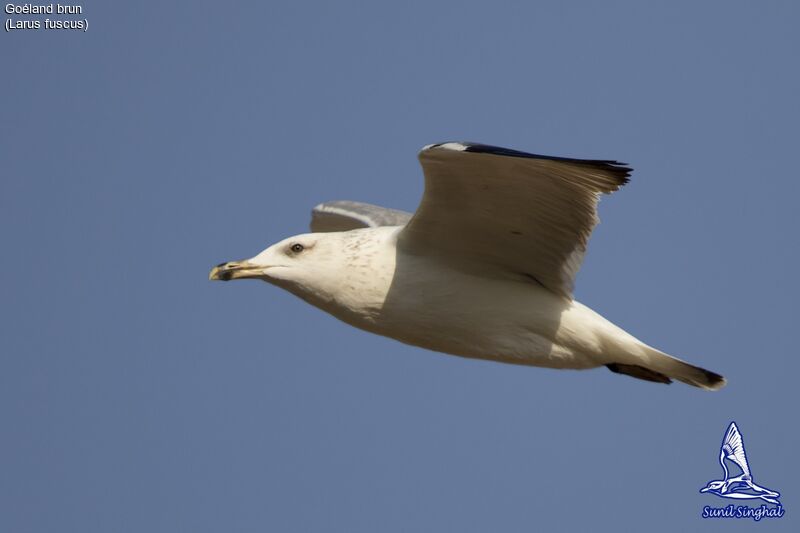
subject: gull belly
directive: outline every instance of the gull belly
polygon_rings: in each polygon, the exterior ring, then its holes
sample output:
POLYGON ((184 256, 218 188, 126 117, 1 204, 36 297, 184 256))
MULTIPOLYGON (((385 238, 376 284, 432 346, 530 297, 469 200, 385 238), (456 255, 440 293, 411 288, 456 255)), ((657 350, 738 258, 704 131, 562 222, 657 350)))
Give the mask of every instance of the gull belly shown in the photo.
POLYGON ((400 228, 383 227, 357 230, 341 234, 341 257, 328 272, 330 280, 320 280, 316 288, 303 287, 298 295, 350 325, 412 345, 459 356, 542 367, 579 369, 596 367, 611 362, 602 356, 611 346, 618 356, 626 350, 636 351, 640 342, 580 303, 561 297, 530 281, 487 278, 470 274, 430 256, 413 255, 398 249, 396 236, 400 228))

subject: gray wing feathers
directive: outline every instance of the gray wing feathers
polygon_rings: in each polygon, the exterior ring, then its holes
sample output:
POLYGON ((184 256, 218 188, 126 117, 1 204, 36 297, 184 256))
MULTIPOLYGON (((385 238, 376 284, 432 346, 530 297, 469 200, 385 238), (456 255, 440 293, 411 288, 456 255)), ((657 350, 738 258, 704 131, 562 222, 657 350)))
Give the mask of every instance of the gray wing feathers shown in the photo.
POLYGON ((360 228, 390 226, 401 226, 406 224, 412 215, 407 212, 366 203, 351 201, 332 201, 317 205, 312 211, 312 219, 310 224, 312 232, 326 232, 347 231, 360 228))
POLYGON ((575 275, 581 264, 592 229, 597 224, 596 208, 600 194, 613 192, 626 182, 631 169, 613 161, 578 160, 535 155, 490 146, 465 143, 446 143, 427 147, 419 155, 425 176, 425 193, 416 214, 400 235, 400 245, 418 254, 436 255, 460 268, 474 270, 477 275, 512 277, 536 282, 565 297, 571 296, 575 275))

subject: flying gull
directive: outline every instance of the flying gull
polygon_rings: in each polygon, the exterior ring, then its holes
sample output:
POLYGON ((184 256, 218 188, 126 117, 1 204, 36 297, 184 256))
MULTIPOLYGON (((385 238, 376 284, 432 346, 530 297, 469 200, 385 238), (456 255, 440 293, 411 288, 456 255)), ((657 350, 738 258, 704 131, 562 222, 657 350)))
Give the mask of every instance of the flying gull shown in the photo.
POLYGON ((574 278, 580 267, 592 229, 599 222, 596 212, 600 194, 614 192, 627 182, 632 169, 619 162, 543 156, 476 143, 450 142, 425 146, 418 155, 425 175, 425 193, 415 214, 352 201, 337 201, 320 204, 312 210, 311 233, 292 236, 273 245, 249 260, 221 263, 209 275, 210 280, 261 279, 282 288, 353 326, 426 349, 467 357, 524 365, 564 369, 586 369, 600 366, 647 381, 669 383, 674 379, 712 391, 725 385, 724 377, 654 349, 572 298, 574 278))

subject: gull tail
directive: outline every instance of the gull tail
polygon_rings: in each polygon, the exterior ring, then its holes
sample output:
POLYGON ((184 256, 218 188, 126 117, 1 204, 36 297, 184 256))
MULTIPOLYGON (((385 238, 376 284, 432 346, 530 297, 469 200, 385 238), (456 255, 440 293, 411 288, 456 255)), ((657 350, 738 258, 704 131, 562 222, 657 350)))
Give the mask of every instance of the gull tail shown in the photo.
POLYGON ((624 374, 643 380, 669 384, 674 379, 707 390, 718 390, 726 385, 726 378, 716 373, 688 363, 645 345, 642 345, 646 353, 639 360, 639 364, 612 363, 605 365, 613 372, 624 374))

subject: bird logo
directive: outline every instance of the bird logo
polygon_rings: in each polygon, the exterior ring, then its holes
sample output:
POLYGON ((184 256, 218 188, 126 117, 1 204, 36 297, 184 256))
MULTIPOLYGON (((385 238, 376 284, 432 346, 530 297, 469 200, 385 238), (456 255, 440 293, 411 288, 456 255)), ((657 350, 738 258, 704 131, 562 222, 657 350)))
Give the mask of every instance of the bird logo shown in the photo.
POLYGON ((724 472, 724 478, 720 480, 713 480, 708 482, 707 486, 701 489, 701 493, 708 492, 724 498, 745 500, 750 499, 759 499, 772 504, 779 504, 780 493, 776 491, 758 485, 754 482, 748 462, 741 434, 735 422, 731 422, 723 439, 720 451, 719 460, 724 472), (728 463, 735 465, 742 474, 732 476, 728 468, 728 463))

